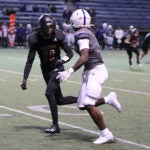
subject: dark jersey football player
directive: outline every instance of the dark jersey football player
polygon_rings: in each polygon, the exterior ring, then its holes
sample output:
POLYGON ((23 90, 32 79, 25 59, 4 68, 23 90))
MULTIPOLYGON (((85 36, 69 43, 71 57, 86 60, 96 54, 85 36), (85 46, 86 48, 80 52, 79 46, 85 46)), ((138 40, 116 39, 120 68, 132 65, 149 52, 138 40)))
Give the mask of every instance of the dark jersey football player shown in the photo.
POLYGON ((139 67, 140 67, 142 66, 140 62, 139 55, 140 57, 139 46, 139 33, 137 29, 135 28, 131 30, 131 34, 129 34, 125 40, 125 44, 129 45, 126 47, 126 50, 129 58, 129 62, 130 68, 133 68, 132 59, 132 53, 134 52, 136 55, 136 62, 139 67))
POLYGON ((27 80, 35 57, 37 52, 39 56, 41 65, 41 70, 45 81, 47 86, 46 89, 45 94, 47 98, 51 112, 53 122, 51 127, 45 130, 46 133, 60 133, 60 129, 58 123, 58 110, 57 105, 62 105, 76 103, 77 99, 77 97, 67 96, 68 97, 63 97, 60 87, 60 82, 56 78, 59 72, 64 70, 64 68, 63 64, 67 62, 73 57, 73 53, 72 51, 65 41, 65 36, 63 32, 64 31, 58 30, 56 28, 55 22, 54 20, 50 15, 47 14, 43 15, 39 18, 39 29, 31 34, 29 37, 29 46, 30 46, 26 64, 24 70, 23 80, 21 86, 23 90, 27 89, 27 80), (61 49, 65 51, 66 54, 67 55, 61 58, 61 49))
POLYGON ((142 50, 142 55, 141 53, 140 58, 143 58, 146 54, 147 56, 149 46, 150 44, 150 32, 145 35, 147 36, 145 36, 141 46, 142 50))

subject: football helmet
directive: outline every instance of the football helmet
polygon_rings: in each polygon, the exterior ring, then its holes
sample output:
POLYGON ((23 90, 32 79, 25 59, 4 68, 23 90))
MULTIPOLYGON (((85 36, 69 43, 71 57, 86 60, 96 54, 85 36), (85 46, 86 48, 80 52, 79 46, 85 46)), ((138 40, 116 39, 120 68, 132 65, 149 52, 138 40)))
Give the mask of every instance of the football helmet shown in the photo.
POLYGON ((55 22, 53 18, 50 14, 43 14, 45 15, 41 15, 39 18, 39 28, 44 29, 42 28, 46 28, 52 26, 55 28, 56 24, 55 26, 55 22))
POLYGON ((45 14, 39 17, 39 29, 41 33, 42 36, 47 39, 52 38, 54 34, 56 26, 55 22, 51 15, 47 14, 45 14))
POLYGON ((92 26, 91 23, 91 16, 90 15, 86 10, 82 9, 76 9, 78 10, 74 11, 70 18, 70 22, 73 28, 77 28, 88 27, 92 26))

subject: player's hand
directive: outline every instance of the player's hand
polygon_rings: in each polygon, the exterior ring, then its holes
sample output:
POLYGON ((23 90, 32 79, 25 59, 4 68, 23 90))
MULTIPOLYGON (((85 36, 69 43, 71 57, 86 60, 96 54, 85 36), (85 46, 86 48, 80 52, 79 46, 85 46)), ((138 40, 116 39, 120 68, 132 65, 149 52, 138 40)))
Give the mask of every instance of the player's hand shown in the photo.
POLYGON ((21 84, 21 86, 22 90, 26 90, 27 88, 27 82, 23 80, 21 84))
POLYGON ((59 79, 60 82, 62 82, 68 79, 74 71, 72 67, 71 69, 70 69, 66 71, 58 72, 58 77, 57 75, 56 79, 59 79))
POLYGON ((64 62, 64 61, 60 59, 56 61, 55 66, 56 67, 57 67, 63 64, 64 62))

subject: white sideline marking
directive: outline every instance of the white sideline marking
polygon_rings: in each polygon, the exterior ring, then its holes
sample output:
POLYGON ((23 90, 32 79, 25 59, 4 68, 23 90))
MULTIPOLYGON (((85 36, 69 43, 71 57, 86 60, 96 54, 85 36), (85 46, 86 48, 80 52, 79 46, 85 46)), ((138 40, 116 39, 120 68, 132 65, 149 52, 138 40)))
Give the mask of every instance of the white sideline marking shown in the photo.
MULTIPOLYGON (((44 108, 49 106, 47 105, 38 105, 36 106, 29 106, 27 107, 28 109, 40 112, 46 113, 50 113, 50 111, 44 108)), ((89 114, 87 113, 70 113, 58 112, 59 115, 64 115, 68 116, 66 115, 71 116, 69 115, 74 116, 78 116, 76 115, 81 116, 86 116, 89 114)), ((59 106, 62 107, 64 106, 59 106)), ((68 108, 69 108, 69 107, 68 106, 68 108)))
MULTIPOLYGON (((18 110, 8 107, 0 105, 0 109, 1 108, 11 111, 26 115, 27 116, 28 116, 42 120, 47 121, 53 121, 47 118, 42 117, 29 113, 18 110)), ((60 124, 68 127, 78 129, 88 133, 99 135, 99 133, 92 130, 90 130, 77 126, 75 126, 71 124, 69 124, 59 121, 60 124)), ((147 149, 150 149, 150 146, 145 145, 134 142, 127 140, 119 138, 116 137, 117 140, 121 142, 125 143, 139 147, 147 149)))
POLYGON ((7 114, 0 114, 0 117, 8 117, 13 115, 7 114))
POLYGON ((7 80, 1 79, 0 80, 0 81, 5 82, 7 80))
MULTIPOLYGON (((111 89, 119 91, 133 93, 137 94, 148 95, 149 97, 150 93, 144 92, 135 91, 123 89, 116 88, 105 86, 104 87, 104 88, 109 89, 111 89)), ((0 69, 1 72, 5 72, 15 74, 23 75, 23 73, 12 71, 0 69)), ((69 80, 65 81, 68 82, 76 84, 81 84, 81 82, 77 82, 69 80)), ((36 75, 29 74, 31 75, 29 76, 35 77, 42 78, 42 76, 36 75)), ((145 75, 150 76, 149 74, 142 73, 139 75, 145 75)), ((129 73, 131 72, 119 71, 125 73, 129 73)))
POLYGON ((38 79, 29 79, 29 81, 33 82, 38 81, 38 79))
POLYGON ((118 82, 125 82, 123 80, 117 79, 113 79, 113 81, 118 82))

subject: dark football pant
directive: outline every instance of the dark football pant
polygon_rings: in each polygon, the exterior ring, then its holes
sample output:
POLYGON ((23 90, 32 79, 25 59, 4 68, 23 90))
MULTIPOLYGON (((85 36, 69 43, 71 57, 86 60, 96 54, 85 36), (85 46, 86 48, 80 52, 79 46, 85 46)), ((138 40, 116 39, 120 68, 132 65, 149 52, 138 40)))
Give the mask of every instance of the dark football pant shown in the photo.
POLYGON ((132 53, 133 51, 136 55, 136 58, 137 64, 141 64, 140 63, 139 57, 140 53, 137 47, 128 47, 127 49, 127 53, 129 57, 129 63, 131 67, 132 63, 132 53))
POLYGON ((47 85, 46 91, 45 94, 48 100, 49 105, 51 112, 51 114, 53 122, 54 125, 58 125, 58 109, 57 105, 61 105, 72 104, 77 102, 77 97, 69 96, 65 97, 64 98, 62 93, 61 91, 60 84, 59 80, 56 79, 56 75, 57 76, 59 71, 63 71, 65 69, 61 68, 59 70, 55 71, 51 71, 47 72, 47 69, 42 68, 42 71, 44 79, 47 85))

